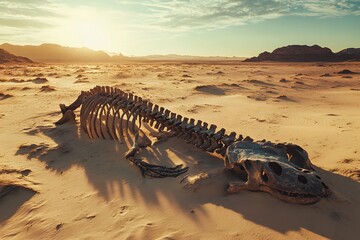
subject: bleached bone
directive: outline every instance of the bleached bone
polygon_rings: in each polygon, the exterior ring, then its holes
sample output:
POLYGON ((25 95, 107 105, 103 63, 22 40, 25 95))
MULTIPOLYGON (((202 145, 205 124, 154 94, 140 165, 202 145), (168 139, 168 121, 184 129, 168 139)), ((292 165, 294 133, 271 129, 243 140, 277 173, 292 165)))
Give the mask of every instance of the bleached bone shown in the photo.
POLYGON ((211 153, 215 152, 223 157, 225 167, 246 178, 246 182, 230 182, 228 188, 228 192, 233 193, 241 191, 245 189, 253 191, 262 191, 267 192, 280 199, 291 203, 306 204, 313 203, 329 195, 330 191, 313 169, 307 153, 298 145, 281 143, 275 144, 265 140, 254 142, 252 138, 238 135, 234 132, 227 134, 224 128, 216 131, 217 126, 200 120, 196 121, 192 118, 184 117, 169 110, 142 99, 138 96, 131 93, 126 93, 119 89, 107 86, 98 86, 86 92, 82 91, 80 95, 73 103, 68 106, 60 103, 60 110, 64 116, 55 124, 60 125, 75 119, 74 110, 81 106, 80 115, 80 125, 90 138, 108 138, 116 140, 124 140, 124 132, 129 131, 135 135, 135 140, 132 147, 125 155, 133 164, 139 168, 144 176, 157 177, 176 177, 186 172, 188 168, 180 165, 173 167, 167 167, 150 164, 134 157, 140 149, 151 146, 151 141, 141 129, 141 123, 145 122, 158 131, 158 140, 164 134, 164 139, 176 135, 191 144, 203 150, 211 153), (165 128, 168 132, 162 132, 165 128))

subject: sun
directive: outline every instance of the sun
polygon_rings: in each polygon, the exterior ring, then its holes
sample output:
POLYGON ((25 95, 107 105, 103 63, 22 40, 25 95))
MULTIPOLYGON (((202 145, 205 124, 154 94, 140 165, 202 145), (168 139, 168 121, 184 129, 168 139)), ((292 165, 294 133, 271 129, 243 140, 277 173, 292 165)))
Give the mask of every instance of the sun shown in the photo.
POLYGON ((98 49, 106 48, 106 35, 104 29, 104 28, 94 21, 84 20, 83 20, 74 21, 73 27, 73 35, 75 39, 81 46, 100 50, 98 49))
POLYGON ((65 37, 64 41, 71 43, 71 45, 76 45, 81 47, 85 47, 97 50, 103 50, 108 48, 109 42, 109 27, 101 16, 95 12, 88 9, 85 9, 77 11, 68 18, 64 25, 64 31, 63 36, 65 37))
POLYGON ((124 48, 124 40, 127 34, 123 27, 123 16, 118 14, 114 17, 114 12, 110 11, 103 12, 93 8, 85 7, 75 8, 70 11, 67 11, 63 18, 53 24, 58 26, 53 29, 52 35, 53 41, 63 45, 75 47, 86 47, 95 50, 102 50, 111 53, 119 52, 120 47, 124 48))

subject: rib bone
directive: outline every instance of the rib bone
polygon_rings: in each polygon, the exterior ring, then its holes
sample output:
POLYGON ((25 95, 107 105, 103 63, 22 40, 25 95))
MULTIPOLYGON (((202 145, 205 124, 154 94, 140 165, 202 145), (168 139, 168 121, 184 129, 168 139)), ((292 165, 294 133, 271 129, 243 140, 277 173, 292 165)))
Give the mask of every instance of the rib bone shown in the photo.
MULTIPOLYGON (((181 115, 174 113, 169 110, 142 99, 141 97, 123 91, 117 88, 107 86, 103 87, 97 86, 86 92, 81 92, 80 96, 69 106, 60 103, 60 107, 63 117, 55 124, 62 124, 70 120, 75 118, 74 110, 81 106, 80 117, 80 125, 90 138, 108 138, 116 140, 120 140, 124 139, 124 131, 129 131, 135 135, 135 141, 133 147, 126 155, 135 165, 139 167, 144 175, 155 177, 176 176, 187 171, 187 168, 182 168, 178 166, 172 168, 168 168, 149 164, 133 157, 137 151, 150 145, 152 141, 146 140, 146 137, 139 137, 139 133, 141 126, 141 122, 145 122, 149 123, 151 127, 161 132, 165 130, 182 138, 188 143, 208 152, 216 152, 224 156, 227 147, 235 141, 236 133, 232 132, 228 136, 223 128, 216 132, 217 126, 212 124, 208 128, 209 124, 200 120, 190 119, 181 115)), ((250 141, 251 137, 244 140, 250 141)))

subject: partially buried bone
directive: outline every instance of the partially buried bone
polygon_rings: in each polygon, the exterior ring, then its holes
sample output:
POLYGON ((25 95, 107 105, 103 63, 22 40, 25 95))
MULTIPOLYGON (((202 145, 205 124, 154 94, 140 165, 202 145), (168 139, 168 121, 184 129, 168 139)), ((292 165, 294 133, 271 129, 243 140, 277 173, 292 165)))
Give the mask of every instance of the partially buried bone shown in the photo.
POLYGON ((70 121, 71 122, 75 122, 75 117, 76 119, 74 112, 71 110, 67 110, 63 115, 61 119, 60 119, 56 122, 54 123, 57 125, 61 125, 65 123, 70 121))
POLYGON ((217 131, 216 125, 179 115, 130 93, 126 93, 119 89, 107 86, 103 87, 98 86, 81 94, 73 103, 68 106, 60 103, 60 107, 63 117, 55 124, 60 125, 75 120, 74 110, 81 106, 80 117, 80 125, 90 138, 108 138, 123 141, 128 134, 135 135, 134 144, 126 154, 126 158, 139 168, 144 176, 159 177, 175 177, 186 172, 189 168, 180 166, 170 167, 153 165, 135 157, 138 151, 151 145, 151 141, 141 129, 142 123, 148 123, 144 125, 159 142, 173 136, 177 136, 186 142, 205 151, 223 158, 226 167, 237 176, 239 180, 229 183, 227 192, 234 193, 242 190, 259 191, 266 192, 284 201, 299 204, 307 204, 314 203, 322 198, 327 197, 331 192, 313 168, 307 152, 299 146, 294 144, 281 143, 275 144, 265 140, 256 142, 250 137, 244 137, 233 132, 228 133, 223 127, 217 131))

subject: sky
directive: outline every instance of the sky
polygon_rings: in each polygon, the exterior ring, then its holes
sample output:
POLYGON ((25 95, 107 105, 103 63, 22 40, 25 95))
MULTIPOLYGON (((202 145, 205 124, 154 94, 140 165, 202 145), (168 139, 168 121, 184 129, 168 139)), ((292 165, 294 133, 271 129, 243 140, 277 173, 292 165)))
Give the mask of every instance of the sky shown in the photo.
POLYGON ((140 56, 156 54, 173 54, 207 56, 237 56, 248 57, 257 55, 264 51, 271 51, 278 47, 294 44, 318 45, 331 48, 335 52, 345 48, 354 47, 360 47, 360 0, 306 0, 302 1, 278 0, 132 0, 0 0, 0 43, 8 43, 24 45, 38 45, 44 43, 52 43, 74 47, 83 47, 131 56, 140 56))

